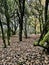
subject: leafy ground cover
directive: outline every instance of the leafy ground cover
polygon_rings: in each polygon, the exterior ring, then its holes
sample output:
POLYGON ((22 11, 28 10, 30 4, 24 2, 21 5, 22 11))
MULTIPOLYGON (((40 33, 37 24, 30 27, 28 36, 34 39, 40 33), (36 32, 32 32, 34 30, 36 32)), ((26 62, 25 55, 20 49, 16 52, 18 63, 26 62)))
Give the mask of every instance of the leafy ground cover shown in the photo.
POLYGON ((19 42, 17 34, 16 36, 12 36, 11 39, 11 45, 9 46, 6 47, 8 48, 3 48, 3 45, 1 37, 0 40, 0 65, 49 65, 49 54, 48 54, 43 51, 43 48, 37 46, 33 46, 33 43, 37 40, 38 40, 40 35, 36 35, 32 34, 33 35, 29 35, 31 36, 27 38, 29 39, 25 39, 23 36, 23 41, 21 42, 19 42))

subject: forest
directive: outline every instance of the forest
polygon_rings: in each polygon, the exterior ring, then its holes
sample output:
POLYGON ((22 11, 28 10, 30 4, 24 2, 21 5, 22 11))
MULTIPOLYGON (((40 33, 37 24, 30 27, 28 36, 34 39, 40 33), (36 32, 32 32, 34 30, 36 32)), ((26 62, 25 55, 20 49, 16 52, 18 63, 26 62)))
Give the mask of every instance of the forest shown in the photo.
POLYGON ((49 0, 0 0, 0 65, 49 65, 49 0))

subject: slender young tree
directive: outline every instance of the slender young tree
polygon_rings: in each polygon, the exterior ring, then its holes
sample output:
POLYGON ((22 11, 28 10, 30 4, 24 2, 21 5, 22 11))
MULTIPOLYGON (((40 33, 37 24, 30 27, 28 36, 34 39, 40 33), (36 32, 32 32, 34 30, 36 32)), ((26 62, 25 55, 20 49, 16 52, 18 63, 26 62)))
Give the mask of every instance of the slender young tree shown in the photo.
POLYGON ((4 45, 4 48, 6 48, 6 44, 5 37, 3 29, 3 24, 2 26, 1 17, 0 20, 0 24, 2 33, 2 37, 4 45))
POLYGON ((9 16, 10 18, 8 11, 8 9, 7 0, 4 0, 4 3, 5 15, 7 22, 7 27, 8 31, 7 29, 7 35, 8 45, 10 45, 10 20, 9 16))
POLYGON ((35 21, 35 35, 36 33, 36 19, 35 21))
POLYGON ((24 33, 26 40, 27 38, 27 16, 25 16, 24 28, 24 33))
POLYGON ((22 41, 22 36, 23 24, 23 19, 25 6, 25 0, 19 0, 19 13, 20 11, 19 18, 19 40, 22 41))

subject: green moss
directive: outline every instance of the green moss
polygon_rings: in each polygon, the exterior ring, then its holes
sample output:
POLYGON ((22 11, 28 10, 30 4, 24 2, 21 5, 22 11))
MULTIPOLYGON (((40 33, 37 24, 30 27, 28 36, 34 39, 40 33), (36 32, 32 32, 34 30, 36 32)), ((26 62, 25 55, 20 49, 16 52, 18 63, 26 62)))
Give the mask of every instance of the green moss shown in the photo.
POLYGON ((44 45, 44 41, 42 41, 44 40, 40 41, 39 45, 43 46, 44 45))
POLYGON ((44 42, 49 41, 49 30, 48 33, 44 36, 43 41, 46 41, 44 42))
POLYGON ((48 45, 49 44, 47 43, 47 45, 46 45, 45 41, 46 42, 47 42, 49 42, 49 30, 45 36, 44 36, 43 40, 40 41, 39 45, 44 46, 46 46, 48 45))
POLYGON ((38 44, 38 42, 36 42, 32 45, 37 46, 38 44))
POLYGON ((40 42, 38 45, 38 42, 36 42, 32 45, 37 46, 39 45, 44 47, 49 48, 49 30, 47 33, 40 42))

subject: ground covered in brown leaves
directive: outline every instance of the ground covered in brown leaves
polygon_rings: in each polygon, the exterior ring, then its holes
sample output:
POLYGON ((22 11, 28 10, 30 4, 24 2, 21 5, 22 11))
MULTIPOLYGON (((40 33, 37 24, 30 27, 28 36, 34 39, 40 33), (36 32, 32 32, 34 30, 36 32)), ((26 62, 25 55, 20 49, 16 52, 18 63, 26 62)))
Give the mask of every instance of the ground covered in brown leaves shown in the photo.
POLYGON ((49 54, 45 53, 43 50, 43 48, 36 46, 38 47, 33 46, 33 44, 39 37, 39 35, 30 35, 32 36, 28 37, 28 39, 25 39, 23 36, 23 40, 24 41, 20 42, 19 43, 18 36, 12 36, 11 39, 11 45, 10 46, 6 46, 8 47, 4 49, 3 46, 3 44, 1 38, 0 39, 0 65, 49 65, 49 54))

